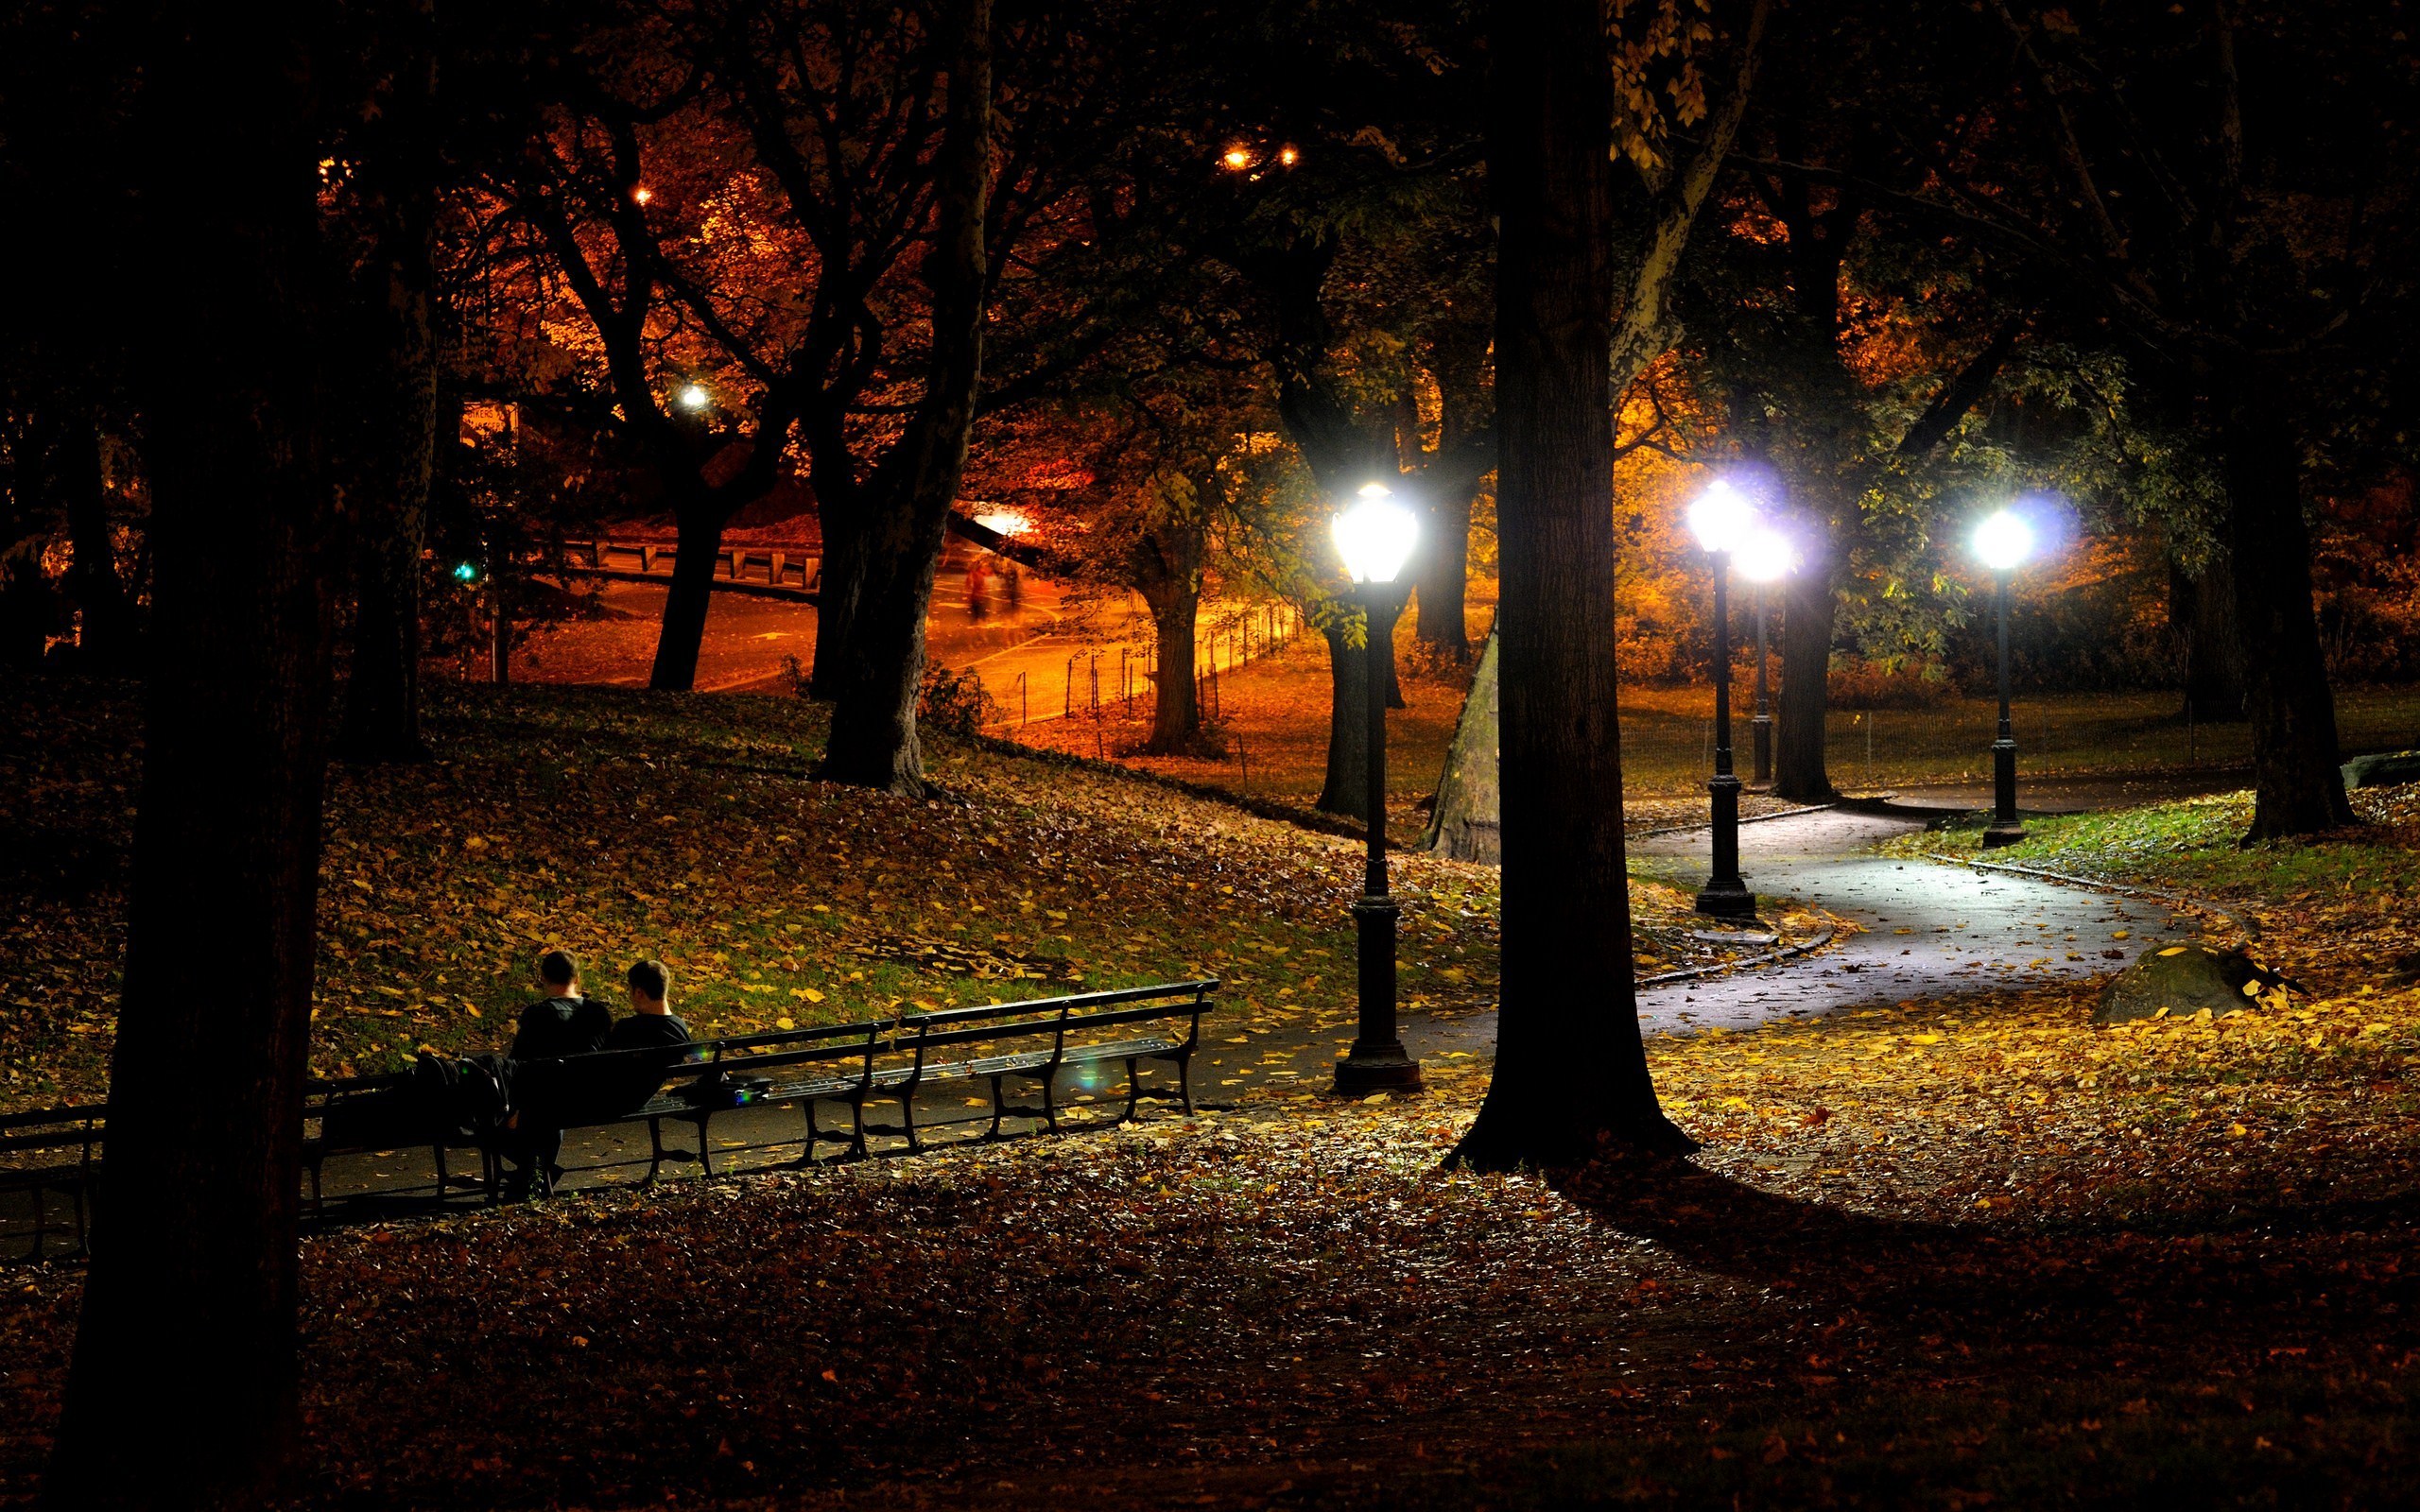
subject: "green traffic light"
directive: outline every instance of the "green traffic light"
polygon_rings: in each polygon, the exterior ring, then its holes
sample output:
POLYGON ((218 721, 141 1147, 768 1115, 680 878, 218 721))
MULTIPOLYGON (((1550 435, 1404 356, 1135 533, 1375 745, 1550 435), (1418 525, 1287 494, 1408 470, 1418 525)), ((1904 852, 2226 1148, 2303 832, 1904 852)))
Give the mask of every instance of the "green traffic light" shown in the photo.
POLYGON ((458 564, 453 569, 452 575, 456 580, 466 584, 475 581, 478 576, 478 569, 475 563, 466 561, 458 564))

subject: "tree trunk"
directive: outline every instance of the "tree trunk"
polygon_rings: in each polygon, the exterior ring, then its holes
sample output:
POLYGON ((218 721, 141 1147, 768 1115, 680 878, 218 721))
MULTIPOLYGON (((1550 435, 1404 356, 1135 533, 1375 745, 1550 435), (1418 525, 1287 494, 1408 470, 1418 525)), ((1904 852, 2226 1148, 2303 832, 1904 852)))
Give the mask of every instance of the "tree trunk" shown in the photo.
POLYGON ((116 570, 101 451, 104 438, 95 416, 79 416, 61 433, 57 455, 57 469, 73 557, 64 581, 69 598, 81 611, 81 650, 86 663, 100 671, 122 674, 135 670, 133 607, 116 570))
POLYGON ((1425 645, 1460 662, 1469 656, 1466 601, 1472 492, 1460 488, 1448 488, 1431 498, 1418 558, 1416 635, 1425 645))
POLYGON ((59 1508, 211 1508, 261 1506, 297 1426, 297 1228, 303 1085, 312 989, 328 679, 327 493, 317 464, 325 371, 316 341, 330 283, 316 262, 318 145, 303 112, 314 78, 295 40, 310 28, 289 7, 197 9, 154 54, 137 105, 154 149, 141 165, 147 226, 132 287, 146 303, 134 384, 147 420, 156 571, 144 756, 129 907, 129 943, 112 1073, 109 1166, 46 1496, 59 1508))
POLYGON ((1443 764, 1423 848, 1448 859, 1500 865, 1499 707, 1499 640, 1493 634, 1483 644, 1467 697, 1443 764))
POLYGON ((1825 802, 1838 796, 1827 776, 1825 739, 1828 671, 1838 603, 1833 578, 1840 554, 1818 520, 1803 565, 1786 583, 1781 630, 1781 666, 1776 722, 1772 794, 1802 802, 1825 802))
POLYGON ((1156 653, 1152 730, 1144 749, 1156 755, 1189 752, 1199 745, 1201 730, 1198 689, 1194 676, 1194 644, 1200 599, 1199 581, 1172 586, 1166 591, 1146 593, 1154 627, 1156 653))
POLYGON ((2184 644, 2183 712, 2200 723, 2235 722, 2246 718, 2241 651, 2236 631, 2232 585, 2223 553, 2205 565, 2202 577, 2195 579, 2174 561, 2170 561, 2170 625, 2184 644))
POLYGON ((389 230, 367 287, 356 296, 367 316, 363 364, 377 375, 367 387, 359 458, 349 486, 360 501, 354 554, 355 624, 337 751, 347 762, 421 762, 433 759, 420 730, 422 555, 436 457, 439 417, 437 332, 431 262, 434 205, 422 196, 409 196, 389 230))
POLYGON ((865 555, 860 543, 861 530, 853 509, 823 502, 825 497, 819 489, 819 516, 823 552, 817 586, 817 634, 808 690, 812 697, 835 699, 845 680, 848 644, 863 588, 865 555))
POLYGON ((2229 578, 2243 663, 2256 775, 2256 813, 2244 843, 2321 833, 2355 822, 2342 779, 2336 718, 2313 608, 2309 541, 2303 509, 2297 450, 2292 437, 2260 404, 2238 400, 2221 449, 2227 505, 2229 578))
POLYGON ((1616 294, 1611 250, 1610 72, 1602 9, 1595 0, 1498 0, 1491 9, 1490 179, 1500 227, 1497 275, 1498 501, 1503 598, 1499 614, 1502 893, 1502 996, 1495 1071, 1478 1118, 1452 1158, 1490 1170, 1586 1161, 1609 1139, 1661 1151, 1692 1147, 1659 1110, 1636 1018, 1622 810, 1616 668, 1613 393, 1609 369, 1616 294))
POLYGON ((676 507, 677 549, 648 687, 661 691, 689 691, 693 686, 703 635, 711 607, 712 586, 727 516, 717 506, 695 500, 676 507))
POLYGON ((1365 650, 1348 644, 1351 622, 1326 627, 1323 633, 1331 658, 1331 718, 1323 785, 1316 805, 1322 811, 1359 818, 1367 816, 1369 805, 1367 777, 1368 669, 1365 650))
POLYGON ((981 364, 992 136, 992 0, 967 0, 949 80, 949 114, 934 246, 925 261, 925 277, 932 291, 931 354, 925 393, 908 429, 877 470, 871 528, 863 539, 864 586, 852 619, 827 748, 818 774, 827 780, 914 795, 925 790, 916 724, 931 596, 948 517, 963 470, 981 364))

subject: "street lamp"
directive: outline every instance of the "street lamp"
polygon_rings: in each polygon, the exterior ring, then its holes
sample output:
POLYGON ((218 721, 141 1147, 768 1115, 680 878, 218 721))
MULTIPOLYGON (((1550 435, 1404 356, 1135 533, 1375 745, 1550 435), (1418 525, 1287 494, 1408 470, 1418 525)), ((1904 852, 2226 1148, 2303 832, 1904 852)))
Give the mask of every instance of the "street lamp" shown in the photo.
POLYGON ((1351 597, 1366 613, 1367 791, 1365 893, 1352 905, 1357 933, 1358 1029, 1347 1057, 1337 1063, 1335 1088, 1340 1093, 1357 1095, 1388 1091, 1413 1091, 1422 1087, 1421 1066, 1405 1052, 1396 1024, 1395 934, 1399 909, 1390 895, 1385 857, 1385 704, 1391 658, 1386 631, 1401 611, 1409 585, 1396 582, 1418 538, 1418 520, 1382 483, 1364 484, 1352 507, 1333 519, 1333 535, 1354 589, 1351 597))
POLYGON ((1974 554, 1996 577, 1998 730, 1993 747, 1995 773, 1995 815, 1981 840, 1985 848, 2014 844, 2026 836, 2017 817, 2015 795, 2015 746, 2011 716, 2009 655, 2010 574, 2031 555, 2035 541, 2032 527, 2023 516, 2003 507, 1983 520, 1975 530, 1972 542, 1974 554))
POLYGON ((711 404, 712 396, 703 386, 693 383, 683 387, 678 395, 679 403, 685 408, 694 412, 703 410, 711 404))
POLYGON ((1709 782, 1713 820, 1711 877, 1695 900, 1697 911, 1720 918, 1754 917, 1756 901, 1737 872, 1738 780, 1733 771, 1730 715, 1730 655, 1727 617, 1727 579, 1731 555, 1749 540, 1757 521, 1754 505, 1725 481, 1716 480, 1689 506, 1686 518, 1691 532, 1712 559, 1714 571, 1714 668, 1716 694, 1715 771, 1709 782))
POLYGON ((1768 690, 1768 586, 1796 570, 1798 554, 1790 541, 1777 531, 1759 525, 1737 550, 1736 564, 1741 576, 1757 585, 1755 602, 1756 645, 1754 712, 1752 719, 1753 782, 1759 786, 1770 785, 1772 776, 1772 719, 1768 690))

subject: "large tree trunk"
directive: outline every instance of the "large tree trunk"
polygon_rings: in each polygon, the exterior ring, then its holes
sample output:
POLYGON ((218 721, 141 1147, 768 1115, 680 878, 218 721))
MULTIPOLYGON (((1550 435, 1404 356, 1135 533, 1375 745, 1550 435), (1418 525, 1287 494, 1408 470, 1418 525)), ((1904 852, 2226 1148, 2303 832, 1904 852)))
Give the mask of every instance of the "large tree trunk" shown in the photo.
POLYGON ((948 515, 961 478, 981 365, 992 126, 991 0, 966 0, 949 82, 948 122, 935 243, 924 265, 933 301, 931 355, 925 393, 908 428, 880 467, 871 493, 874 515, 864 540, 864 586, 850 628, 829 740, 819 772, 824 779, 915 795, 924 789, 916 723, 931 597, 948 515))
POLYGON ((420 730, 422 554, 436 458, 439 414, 437 333, 431 257, 434 205, 424 195, 406 196, 359 298, 366 315, 364 365, 376 375, 366 387, 368 413, 361 418, 359 459, 349 485, 359 500, 354 551, 355 625, 337 752, 351 762, 419 762, 432 759, 420 730))
POLYGON ((2244 843, 2325 832, 2355 821, 2342 780, 2336 717, 2313 609, 2309 539, 2303 513, 2297 449, 2290 434, 2259 403, 2238 400, 2222 444, 2227 509, 2229 576, 2243 662, 2256 774, 2256 813, 2244 843))
POLYGON ((864 584, 865 554, 861 544, 862 529, 853 512, 826 502, 819 490, 819 515, 823 553, 817 584, 817 635, 809 680, 809 695, 821 699, 836 699, 845 680, 849 641, 864 584))
POLYGON ((151 57, 143 93, 147 230, 134 297, 146 300, 136 385, 147 421, 156 571, 144 759, 129 911, 129 946, 112 1065, 107 1177, 47 1492, 55 1507, 214 1508, 260 1506, 296 1427, 297 1217, 303 1087, 311 1002, 328 679, 327 497, 316 464, 324 370, 314 342, 328 283, 315 265, 317 143, 302 115, 313 79, 297 43, 309 19, 276 5, 197 9, 151 57))
POLYGON ((1199 694, 1194 673, 1194 647, 1200 598, 1198 583, 1189 588, 1173 588, 1162 594, 1146 594, 1151 612, 1156 646, 1152 730, 1145 748, 1151 753, 1171 754, 1190 751, 1199 744, 1201 731, 1199 694))
POLYGON ((1491 9, 1490 184, 1500 224, 1497 299, 1498 502, 1503 595, 1499 616, 1503 884, 1502 994, 1495 1069, 1481 1112, 1454 1157, 1491 1170, 1584 1162, 1609 1139, 1663 1151, 1691 1146, 1659 1110, 1636 1018, 1623 825, 1616 698, 1611 350, 1616 292, 1611 258, 1610 72, 1602 9, 1595 0, 1498 0, 1491 9))
POLYGON ((81 611, 81 650, 87 662, 101 672, 125 673, 134 670, 135 634, 133 605, 117 573, 102 458, 103 436, 95 415, 78 416, 60 434, 55 464, 73 555, 65 584, 69 598, 81 611))
POLYGON ((1840 552, 1819 519, 1808 541, 1806 560, 1785 585, 1772 792, 1776 796, 1804 802, 1828 801, 1838 796, 1827 776, 1825 742, 1828 671, 1838 598, 1833 581, 1840 552))
POLYGON ((2170 625, 2183 643, 2183 713, 2201 723, 2241 721, 2246 717, 2241 649, 2236 628, 2233 590, 2223 553, 2207 564, 2198 579, 2170 560, 2170 625))
POLYGON ((1417 560, 1417 637, 1424 644, 1459 662, 1469 656, 1466 602, 1472 492, 1453 487, 1428 500, 1427 519, 1417 560))
MULTIPOLYGON (((1331 716, 1323 786, 1315 805, 1322 811, 1361 819, 1368 814, 1368 668, 1365 649, 1349 644, 1352 621, 1326 626, 1323 634, 1331 659, 1331 716)), ((1362 625, 1363 634, 1372 633, 1368 625, 1362 625)))
POLYGON ((711 608, 712 585, 727 515, 717 504, 692 500, 676 507, 677 549, 648 686, 659 691, 688 691, 693 687, 703 635, 711 608))

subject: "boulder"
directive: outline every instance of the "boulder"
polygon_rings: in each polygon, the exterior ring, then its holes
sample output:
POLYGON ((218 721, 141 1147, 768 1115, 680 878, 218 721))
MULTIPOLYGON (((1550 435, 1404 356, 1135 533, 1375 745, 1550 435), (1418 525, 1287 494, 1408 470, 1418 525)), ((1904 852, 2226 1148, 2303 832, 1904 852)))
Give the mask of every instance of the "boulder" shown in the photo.
POLYGON ((2190 1018, 2206 1009, 2216 1018, 2274 1004, 2290 985, 2282 976, 2259 965, 2241 950, 2221 950, 2199 944, 2153 946, 2105 986, 2092 1022, 2107 1024, 2158 1017, 2190 1018))
POLYGON ((2341 770, 2347 790, 2420 782, 2420 751, 2407 750, 2402 752, 2379 753, 2357 757, 2343 764, 2341 770))

